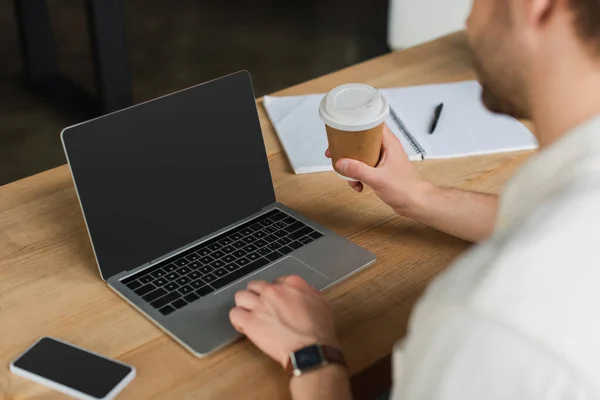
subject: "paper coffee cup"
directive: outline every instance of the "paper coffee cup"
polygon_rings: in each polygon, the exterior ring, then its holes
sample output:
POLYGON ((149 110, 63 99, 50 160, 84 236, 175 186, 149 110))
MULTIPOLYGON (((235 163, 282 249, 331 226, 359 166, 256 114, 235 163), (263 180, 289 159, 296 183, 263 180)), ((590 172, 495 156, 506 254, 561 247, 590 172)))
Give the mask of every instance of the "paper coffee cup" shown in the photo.
MULTIPOLYGON (((320 104, 319 113, 321 119, 325 123, 334 170, 338 160, 342 158, 348 158, 360 161, 375 168, 379 160, 381 151, 384 123, 389 114, 389 105, 385 97, 376 89, 368 85, 352 83, 339 86, 330 91, 323 99, 320 104)), ((337 169, 336 172, 341 178, 352 181, 355 179, 344 177, 337 169)))

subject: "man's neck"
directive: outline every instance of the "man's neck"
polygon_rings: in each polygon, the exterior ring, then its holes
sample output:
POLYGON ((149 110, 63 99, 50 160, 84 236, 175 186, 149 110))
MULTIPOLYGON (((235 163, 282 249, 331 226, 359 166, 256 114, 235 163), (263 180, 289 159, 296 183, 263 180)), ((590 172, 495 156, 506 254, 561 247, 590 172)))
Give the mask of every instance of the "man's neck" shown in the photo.
POLYGON ((541 148, 546 148, 576 127, 600 113, 600 60, 594 61, 586 53, 582 46, 577 46, 557 38, 558 42, 554 47, 549 46, 546 52, 546 57, 538 59, 537 64, 532 65, 532 75, 530 91, 532 117, 536 128, 536 134, 541 148))

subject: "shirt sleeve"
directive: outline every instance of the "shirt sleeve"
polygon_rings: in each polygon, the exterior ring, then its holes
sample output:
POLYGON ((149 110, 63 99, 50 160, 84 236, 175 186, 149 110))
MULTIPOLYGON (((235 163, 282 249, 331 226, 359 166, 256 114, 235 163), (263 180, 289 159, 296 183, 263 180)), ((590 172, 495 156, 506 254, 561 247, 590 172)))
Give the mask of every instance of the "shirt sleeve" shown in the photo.
POLYGON ((404 344, 396 346, 393 359, 394 383, 392 400, 580 400, 586 400, 592 398, 575 371, 569 369, 568 365, 541 344, 497 321, 481 317, 458 307, 448 308, 441 310, 429 309, 427 315, 419 315, 412 325, 410 334, 404 344))

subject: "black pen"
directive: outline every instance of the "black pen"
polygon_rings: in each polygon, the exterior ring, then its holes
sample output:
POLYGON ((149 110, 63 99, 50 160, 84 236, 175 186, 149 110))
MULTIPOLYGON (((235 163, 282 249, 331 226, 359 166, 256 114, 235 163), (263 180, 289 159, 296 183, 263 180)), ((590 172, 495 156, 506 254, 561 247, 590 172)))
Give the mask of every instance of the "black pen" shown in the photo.
POLYGON ((441 103, 436 107, 434 114, 434 115, 429 132, 429 134, 433 134, 438 124, 444 105, 445 104, 441 103))

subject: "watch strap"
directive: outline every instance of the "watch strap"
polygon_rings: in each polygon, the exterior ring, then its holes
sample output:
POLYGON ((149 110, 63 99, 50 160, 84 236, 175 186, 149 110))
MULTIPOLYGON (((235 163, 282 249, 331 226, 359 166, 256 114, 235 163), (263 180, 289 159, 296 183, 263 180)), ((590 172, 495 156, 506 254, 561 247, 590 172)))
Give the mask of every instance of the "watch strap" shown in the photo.
MULTIPOLYGON (((319 346, 323 355, 324 361, 323 366, 332 363, 338 364, 346 368, 347 368, 347 364, 344 356, 341 350, 333 346, 325 345, 321 345, 317 344, 316 346, 319 346)), ((286 367, 286 372, 290 375, 294 375, 294 366, 290 358, 290 360, 286 367)))

